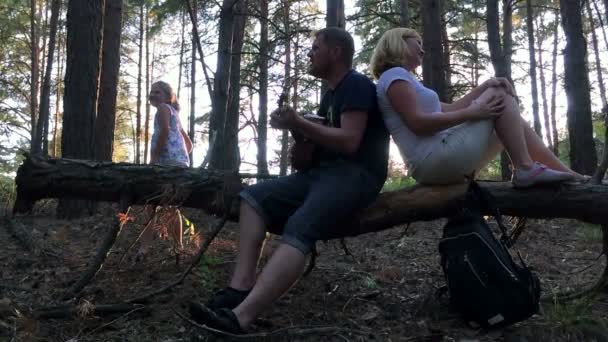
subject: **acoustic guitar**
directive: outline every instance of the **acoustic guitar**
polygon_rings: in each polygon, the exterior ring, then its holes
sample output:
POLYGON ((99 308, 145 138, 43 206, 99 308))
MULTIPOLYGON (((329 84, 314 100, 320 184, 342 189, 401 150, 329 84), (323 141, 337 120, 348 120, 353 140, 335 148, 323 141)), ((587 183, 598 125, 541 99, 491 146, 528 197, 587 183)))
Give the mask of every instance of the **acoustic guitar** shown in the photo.
MULTIPOLYGON (((294 139, 294 143, 289 147, 288 158, 290 163, 293 168, 298 171, 304 171, 310 169, 316 163, 315 156, 317 148, 317 145, 309 139, 299 133, 292 130, 289 130, 294 139)), ((284 93, 279 96, 278 107, 281 108, 284 106, 288 99, 288 95, 284 93)), ((321 123, 324 118, 313 115, 303 115, 305 118, 314 122, 321 123)))

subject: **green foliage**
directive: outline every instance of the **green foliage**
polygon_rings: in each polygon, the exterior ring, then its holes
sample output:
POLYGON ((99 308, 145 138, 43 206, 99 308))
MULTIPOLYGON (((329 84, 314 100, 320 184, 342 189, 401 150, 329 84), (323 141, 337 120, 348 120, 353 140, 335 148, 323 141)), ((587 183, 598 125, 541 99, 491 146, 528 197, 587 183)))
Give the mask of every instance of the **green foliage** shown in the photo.
POLYGON ((602 242, 602 234, 600 226, 586 223, 582 222, 577 222, 576 230, 576 234, 580 240, 587 242, 602 242))
POLYGON ((411 186, 413 186, 416 182, 412 177, 408 176, 401 176, 397 175, 397 176, 388 177, 381 191, 382 192, 388 192, 395 191, 411 186))
POLYGON ((10 177, 5 175, 0 174, 0 212, 7 208, 11 206, 16 194, 15 190, 16 192, 14 180, 10 177))
POLYGON ((592 302, 593 298, 584 298, 586 299, 577 300, 566 303, 561 303, 556 300, 551 304, 542 307, 543 315, 546 320, 561 326, 569 326, 581 324, 598 324, 605 327, 606 323, 595 315, 592 311, 592 302))
POLYGON ((198 274, 200 277, 201 286, 204 288, 212 287, 215 283, 217 279, 215 275, 210 268, 221 263, 223 261, 220 257, 212 255, 204 255, 199 263, 197 267, 198 269, 198 274))

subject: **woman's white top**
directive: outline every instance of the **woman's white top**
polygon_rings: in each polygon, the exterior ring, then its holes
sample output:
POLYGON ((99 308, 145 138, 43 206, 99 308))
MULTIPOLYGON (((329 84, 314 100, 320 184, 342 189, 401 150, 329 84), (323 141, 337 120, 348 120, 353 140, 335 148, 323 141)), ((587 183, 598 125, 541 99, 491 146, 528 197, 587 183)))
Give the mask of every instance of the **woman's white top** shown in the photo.
POLYGON ((377 86, 377 94, 379 107, 382 113, 385 124, 398 148, 410 175, 411 175, 418 162, 427 157, 430 153, 438 137, 443 137, 448 130, 441 131, 429 136, 418 136, 410 130, 400 116, 391 105, 387 95, 387 90, 394 81, 401 80, 408 82, 414 87, 418 106, 426 113, 436 113, 436 115, 441 115, 441 103, 436 92, 426 87, 411 73, 407 70, 401 67, 394 67, 387 70, 380 76, 377 86))

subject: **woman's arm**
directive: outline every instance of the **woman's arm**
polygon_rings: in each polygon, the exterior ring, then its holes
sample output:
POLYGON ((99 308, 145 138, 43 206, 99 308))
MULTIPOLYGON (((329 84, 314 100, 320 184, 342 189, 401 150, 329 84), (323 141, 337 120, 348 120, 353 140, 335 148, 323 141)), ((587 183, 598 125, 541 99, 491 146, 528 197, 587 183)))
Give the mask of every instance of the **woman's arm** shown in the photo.
POLYGON ((185 143, 186 151, 188 153, 190 153, 192 150, 193 144, 190 138, 183 128, 180 129, 182 130, 180 130, 185 143))
POLYGON ((402 120, 412 132, 419 136, 430 135, 445 129, 452 127, 469 120, 486 119, 498 116, 502 113, 502 98, 491 97, 485 101, 472 101, 470 105, 465 108, 451 111, 444 111, 441 113, 424 113, 417 103, 415 90, 410 83, 402 80, 398 80, 391 83, 387 91, 387 96, 392 107, 398 113, 402 120))
POLYGON ((167 143, 168 139, 169 132, 170 118, 171 113, 169 109, 165 106, 159 106, 158 110, 159 128, 158 137, 154 146, 152 146, 150 163, 154 163, 157 162, 160 156, 160 152, 164 149, 167 143))
POLYGON ((464 109, 470 105, 472 101, 479 97, 484 91, 488 89, 487 82, 484 82, 465 95, 459 99, 451 103, 441 103, 442 111, 446 112, 464 109))

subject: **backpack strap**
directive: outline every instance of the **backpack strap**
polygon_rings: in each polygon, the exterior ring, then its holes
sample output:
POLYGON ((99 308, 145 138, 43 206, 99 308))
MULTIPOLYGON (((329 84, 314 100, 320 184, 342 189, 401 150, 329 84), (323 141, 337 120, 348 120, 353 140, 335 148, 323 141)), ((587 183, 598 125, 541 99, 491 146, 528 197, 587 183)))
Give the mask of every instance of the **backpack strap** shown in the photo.
MULTIPOLYGON (((511 246, 511 236, 509 235, 507 227, 504 225, 501 214, 498 207, 495 206, 495 200, 493 196, 486 190, 480 187, 478 183, 474 180, 470 178, 468 191, 474 194, 474 198, 478 201, 477 205, 480 210, 488 210, 495 219, 501 231, 500 241, 507 246, 511 246)), ((468 201, 472 200, 469 197, 467 200, 468 201)))

